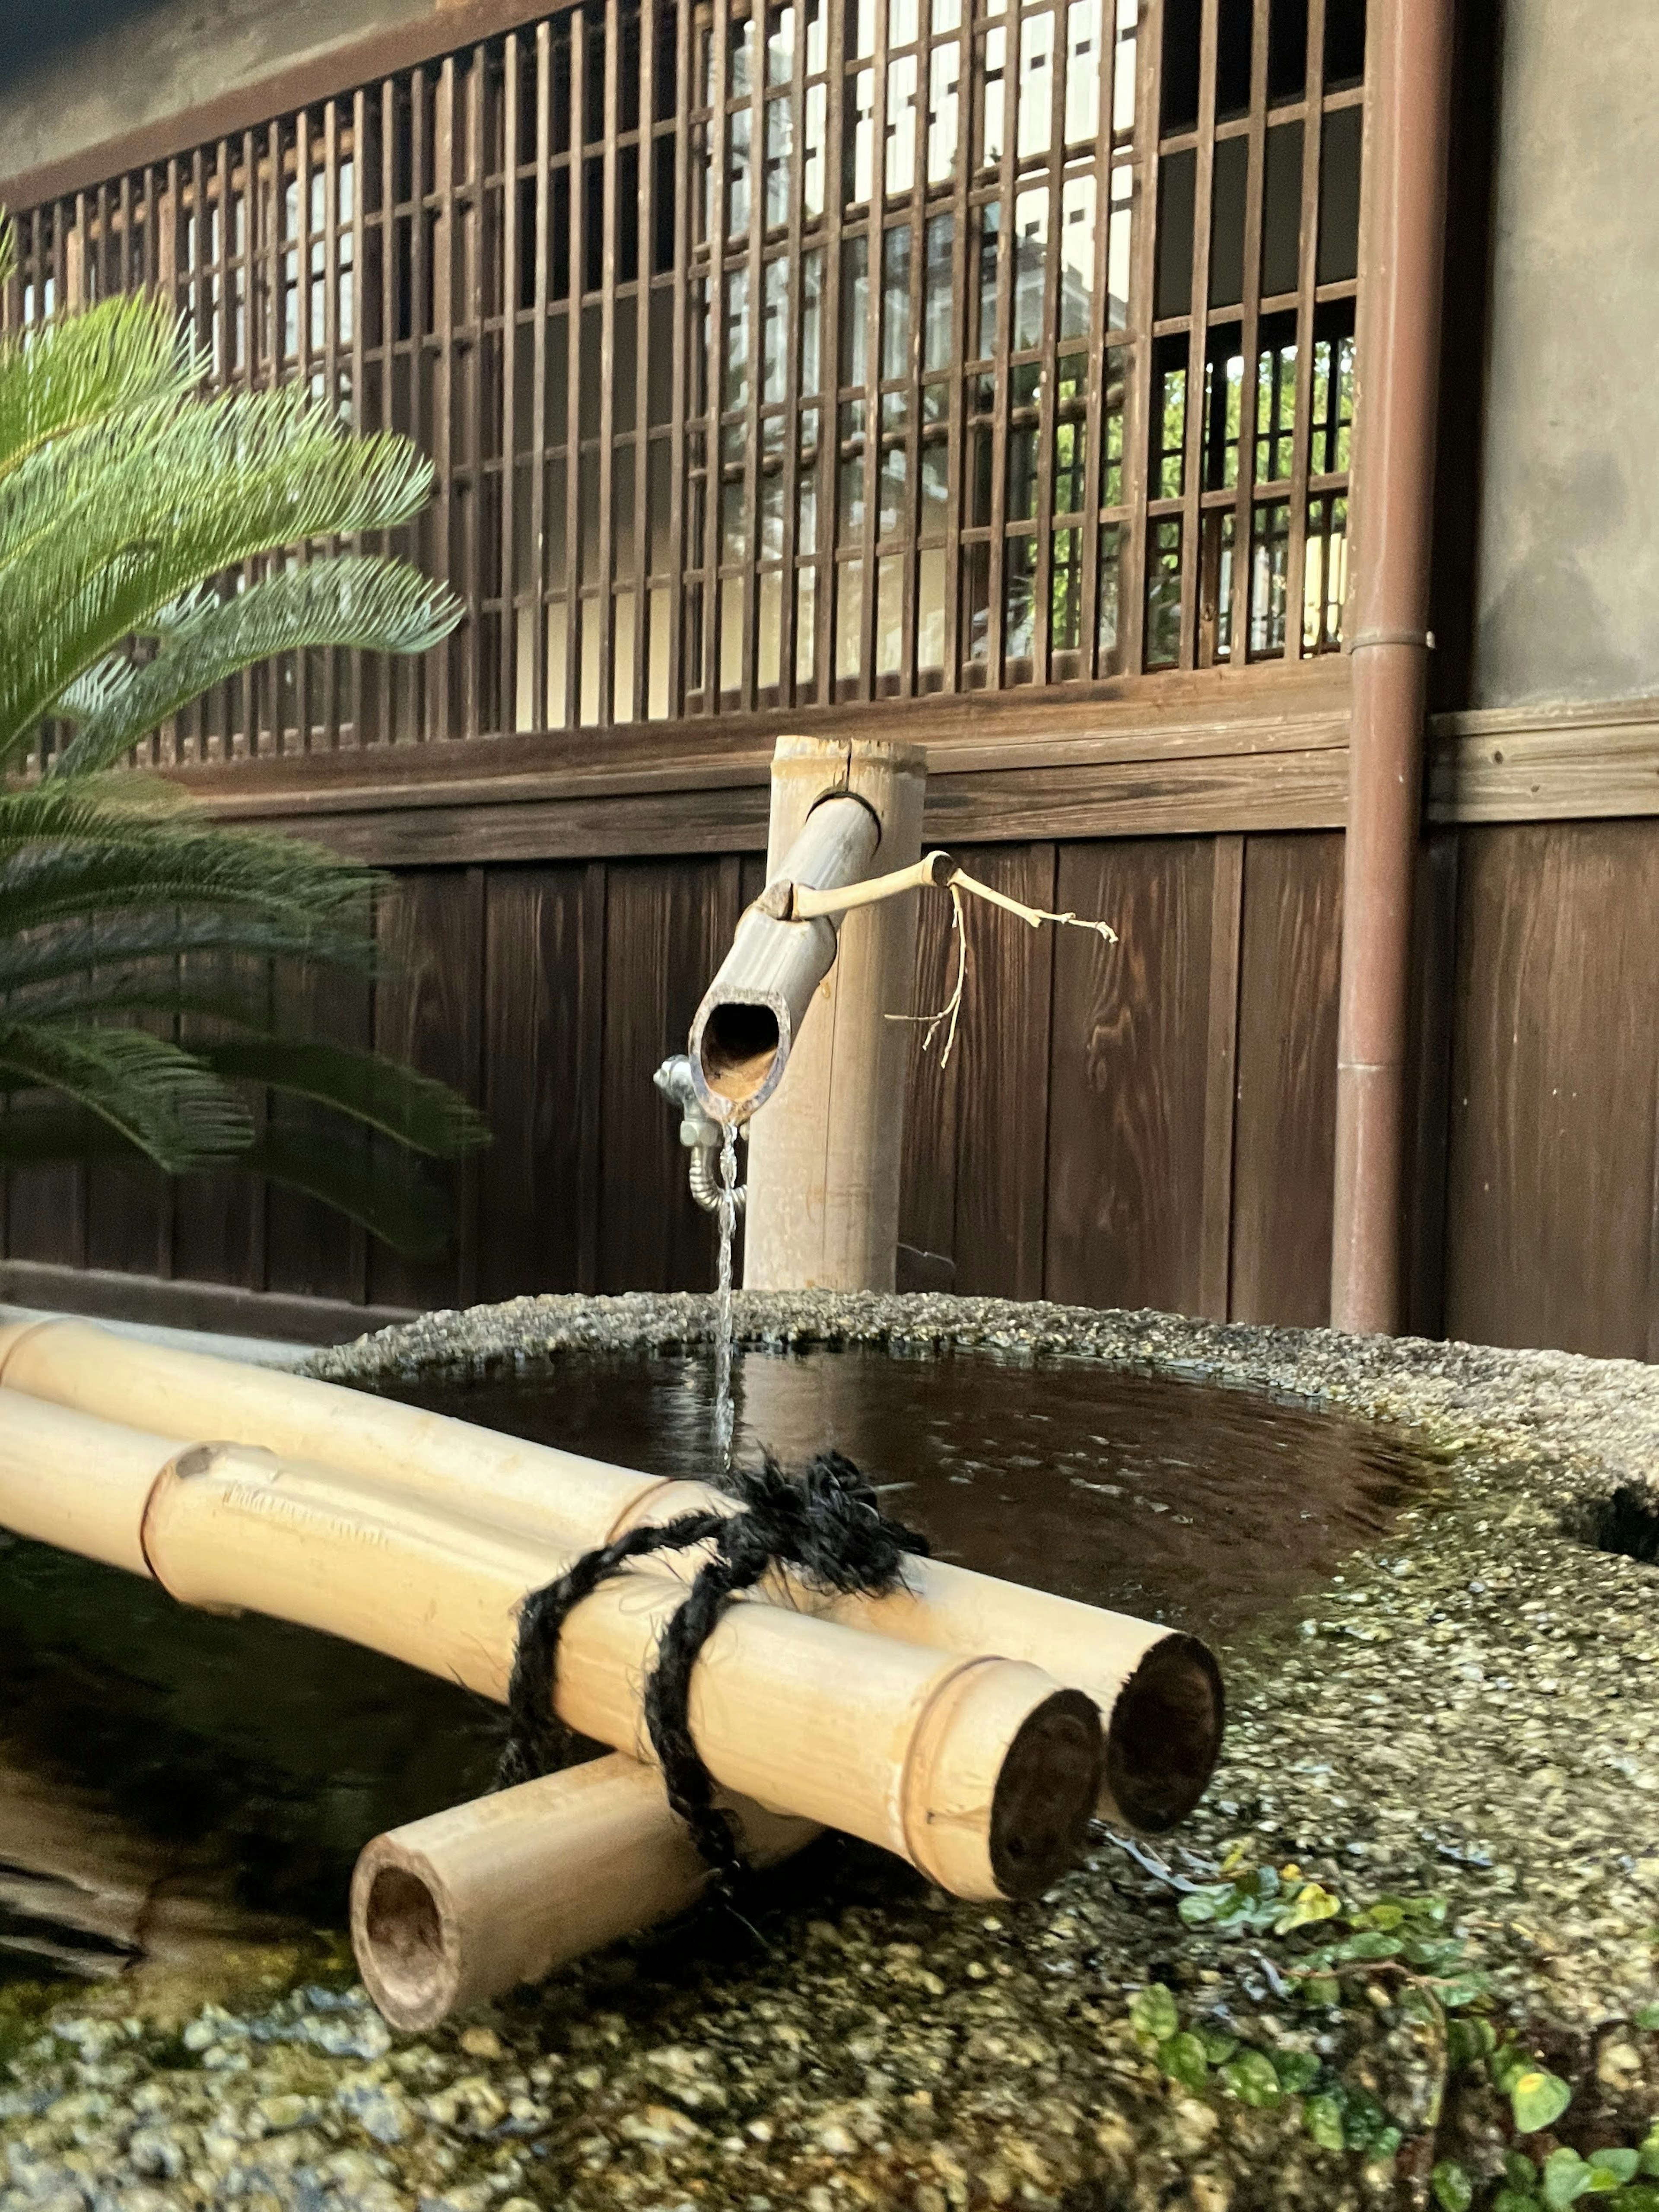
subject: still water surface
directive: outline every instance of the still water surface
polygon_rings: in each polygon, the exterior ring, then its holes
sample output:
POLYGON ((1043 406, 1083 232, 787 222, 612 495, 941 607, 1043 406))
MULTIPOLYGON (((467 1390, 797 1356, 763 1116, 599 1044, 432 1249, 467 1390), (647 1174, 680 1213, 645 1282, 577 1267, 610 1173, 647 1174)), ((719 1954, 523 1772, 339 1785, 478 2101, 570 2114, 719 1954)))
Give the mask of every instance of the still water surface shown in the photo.
MULTIPOLYGON (((350 1863, 369 1835, 489 1787, 500 1716, 457 1688, 324 1637, 267 1620, 192 1613, 140 1580, 37 1546, 0 1538, 0 1973, 110 1975, 145 1955, 176 1959, 296 1927, 343 1924, 350 1863)), ((1431 1473, 1396 1439, 1340 1418, 1176 1379, 1120 1373, 1078 1359, 1015 1364, 981 1357, 904 1358, 854 1349, 738 1356, 738 1459, 768 1446, 787 1465, 834 1444, 882 1487, 887 1510, 923 1530, 943 1557, 1218 1638, 1316 1585, 1376 1538, 1431 1473)), ((669 1475, 706 1475, 711 1465, 714 1378, 706 1355, 640 1358, 572 1357, 508 1382, 399 1392, 463 1417, 669 1475)))

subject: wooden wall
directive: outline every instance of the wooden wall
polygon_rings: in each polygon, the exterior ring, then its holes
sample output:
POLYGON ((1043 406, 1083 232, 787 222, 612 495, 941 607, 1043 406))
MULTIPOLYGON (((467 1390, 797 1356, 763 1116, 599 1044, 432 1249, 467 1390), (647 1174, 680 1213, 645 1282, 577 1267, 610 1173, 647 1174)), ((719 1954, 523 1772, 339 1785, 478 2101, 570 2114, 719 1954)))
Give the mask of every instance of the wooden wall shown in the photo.
MULTIPOLYGON (((1317 1322, 1327 1310, 1340 858, 1338 833, 1000 844, 967 853, 977 872, 1030 901, 1111 921, 1117 948, 1085 932, 1038 932, 982 906, 969 915, 970 969, 959 1039, 948 1067, 914 1052, 902 1224, 907 1281, 970 1291, 1317 1322)), ((140 1188, 112 1174, 20 1176, 9 1196, 7 1257, 388 1308, 448 1304, 539 1290, 702 1287, 712 1279, 712 1231, 688 1199, 674 1120, 650 1082, 664 1054, 682 1048, 691 1013, 762 872, 759 855, 421 869, 403 872, 379 922, 400 974, 373 992, 337 991, 324 1013, 331 1030, 404 1054, 478 1101, 496 1142, 460 1179, 459 1242, 442 1262, 411 1267, 314 1205, 222 1178, 170 1191, 140 1188)), ((947 904, 931 902, 919 951, 918 1005, 939 1004, 948 989, 947 904)))
MULTIPOLYGON (((913 1051, 902 1232, 903 1282, 1098 1304, 1316 1324, 1325 1319, 1330 1236, 1341 838, 1340 831, 1008 842, 965 849, 987 880, 1043 906, 1104 916, 1119 930, 1115 949, 1082 932, 1038 932, 977 907, 960 1038, 950 1065, 913 1051)), ((461 1181, 455 1249, 433 1266, 409 1267, 320 1207, 230 1179, 145 1189, 107 1171, 15 1177, 6 1200, 6 1257, 147 1280, 129 1310, 237 1326, 236 1304, 182 1291, 216 1285, 264 1295, 276 1327, 343 1334, 341 1304, 376 1311, 504 1297, 523 1291, 703 1286, 711 1281, 708 1221, 690 1203, 672 1118, 649 1080, 661 1057, 683 1045, 690 1014, 742 907, 760 886, 757 855, 496 865, 406 870, 380 917, 400 975, 374 990, 338 988, 321 1015, 338 1035, 371 1038, 444 1076, 480 1103, 496 1133, 461 1181), (182 1285, 158 1305, 154 1279, 182 1285)), ((1659 822, 1571 821, 1437 828, 1425 842, 1418 959, 1418 1152, 1412 1226, 1414 1326, 1426 1334, 1650 1359, 1659 1355, 1659 822)), ((919 947, 918 1006, 941 1003, 949 988, 948 907, 931 901, 919 947)), ((27 1265, 5 1278, 9 1296, 37 1280, 27 1265)))

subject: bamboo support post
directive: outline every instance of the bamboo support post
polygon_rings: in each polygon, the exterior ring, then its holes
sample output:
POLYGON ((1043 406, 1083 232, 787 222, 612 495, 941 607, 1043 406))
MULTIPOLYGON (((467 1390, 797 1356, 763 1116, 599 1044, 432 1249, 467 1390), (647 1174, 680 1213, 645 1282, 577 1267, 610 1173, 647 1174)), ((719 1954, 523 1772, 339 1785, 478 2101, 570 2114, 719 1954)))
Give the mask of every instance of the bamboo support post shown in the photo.
MULTIPOLYGON (((616 1754, 430 1816, 373 1839, 360 1856, 351 1887, 351 1935, 362 1977, 378 2008, 397 2028, 425 2031, 452 2013, 483 2002, 692 1906, 709 1882, 710 1871, 668 1806, 658 1776, 632 1760, 616 1754)), ((744 1854, 752 1864, 773 1864, 811 1841, 817 1828, 735 1803, 744 1854)))
MULTIPOLYGON (((895 1851, 953 1894, 976 1899, 1040 1894, 1079 1854, 1099 1784, 1103 1744, 1095 1706, 1034 1666, 998 1657, 945 1655, 766 1604, 737 1604, 723 1614, 692 1669, 688 1719, 694 1742, 717 1784, 782 1814, 836 1827, 895 1851)), ((570 1564, 523 1535, 490 1528, 336 1470, 244 1447, 135 1434, 46 1403, 10 1400, 0 1462, 0 1523, 147 1572, 182 1602, 211 1610, 253 1609, 357 1643, 503 1701, 514 1656, 519 1601, 570 1564)), ((573 1610, 563 1631, 554 1702, 558 1717, 584 1735, 651 1761, 642 1695, 661 1634, 684 1597, 672 1577, 633 1572, 600 1587, 573 1610)))
MULTIPOLYGON (((0 1381, 10 1398, 25 1393, 135 1428, 175 1428, 185 1413, 198 1431, 327 1464, 556 1553, 587 1550, 641 1521, 662 1522, 690 1510, 732 1510, 732 1499, 702 1485, 669 1482, 335 1385, 135 1341, 67 1319, 0 1328, 0 1381)), ((884 1598, 823 1598, 781 1577, 759 1595, 903 1642, 965 1655, 991 1651, 1040 1666, 1058 1681, 1083 1689, 1101 1709, 1107 1744, 1101 1808, 1106 1818, 1154 1835, 1175 1827, 1200 1798, 1219 1754, 1225 1712, 1222 1682, 1212 1655, 1196 1638, 938 1561, 917 1558, 907 1566, 908 1589, 884 1598)), ((667 1576, 678 1555, 656 1555, 651 1571, 667 1576)))
POLYGON ((908 1038, 888 1017, 912 1006, 918 913, 916 895, 836 907, 806 920, 783 920, 796 885, 837 894, 878 864, 890 873, 920 856, 926 757, 922 749, 890 741, 782 738, 774 754, 767 890, 740 921, 732 947, 694 1021, 689 1054, 707 1105, 724 1119, 751 1120, 748 1158, 744 1280, 748 1288, 892 1289, 895 1279, 908 1038), (840 818, 855 806, 867 811, 880 835, 855 866, 817 853, 819 817, 840 818), (718 1091, 706 1070, 708 1039, 721 1035, 727 1006, 746 1026, 750 1060, 741 1079, 722 1074, 718 1091), (797 982, 805 978, 808 948, 828 945, 830 952, 805 996, 790 1000, 787 1031, 769 980, 770 961, 798 961, 797 982), (776 1022, 782 1058, 770 1046, 772 1023, 776 1022))

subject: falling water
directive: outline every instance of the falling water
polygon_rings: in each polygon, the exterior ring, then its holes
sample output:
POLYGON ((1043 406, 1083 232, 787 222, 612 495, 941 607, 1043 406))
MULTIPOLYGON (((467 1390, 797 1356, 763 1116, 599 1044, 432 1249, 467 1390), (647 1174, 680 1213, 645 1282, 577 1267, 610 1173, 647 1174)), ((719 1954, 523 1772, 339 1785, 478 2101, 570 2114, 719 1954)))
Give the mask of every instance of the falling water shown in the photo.
POLYGON ((732 1381, 732 1249, 738 1205, 736 1194, 737 1133, 735 1126, 728 1122, 724 1130, 720 1164, 719 1252, 715 1340, 714 1448, 717 1472, 724 1475, 731 1468, 734 1420, 732 1381))

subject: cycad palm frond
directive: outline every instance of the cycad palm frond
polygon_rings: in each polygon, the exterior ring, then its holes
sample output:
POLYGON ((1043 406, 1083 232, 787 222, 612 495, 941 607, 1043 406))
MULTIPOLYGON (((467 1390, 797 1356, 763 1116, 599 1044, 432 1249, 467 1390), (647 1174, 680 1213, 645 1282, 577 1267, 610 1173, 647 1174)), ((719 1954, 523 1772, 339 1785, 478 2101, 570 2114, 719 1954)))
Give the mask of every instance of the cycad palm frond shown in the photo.
MULTIPOLYGON (((200 601, 163 632, 161 650, 146 664, 118 658, 100 671, 85 719, 54 766, 55 774, 96 771, 119 760, 147 734, 208 690, 256 661, 295 649, 325 647, 415 653, 437 642, 452 627, 449 595, 415 571, 370 557, 339 556, 270 576, 227 599, 200 601)), ((78 704, 72 694, 62 702, 73 716, 78 704)))
MULTIPOLYGON (((365 975, 376 970, 370 916, 379 878, 320 848, 283 836, 211 827, 182 793, 130 773, 101 773, 204 693, 273 654, 324 648, 416 653, 448 633, 462 611, 453 596, 399 562, 349 553, 293 565, 296 549, 401 526, 428 497, 431 467, 401 436, 353 437, 331 410, 292 390, 202 397, 204 363, 160 301, 118 301, 0 341, 0 777, 19 767, 46 721, 69 723, 73 733, 45 777, 0 788, 0 1166, 94 1157, 172 1175, 236 1164, 325 1200, 406 1251, 428 1252, 442 1242, 443 1203, 414 1157, 454 1158, 487 1138, 477 1115, 443 1086, 369 1052, 270 1034, 273 959, 365 975), (246 587, 223 580, 258 563, 271 570, 246 587), (319 1105, 338 1126, 319 1136, 312 1118, 319 1105)), ((11 242, 0 220, 0 270, 11 242)))
POLYGON ((10 1091, 50 1089, 102 1119, 119 1135, 169 1173, 181 1173, 227 1163, 248 1148, 253 1135, 252 1119, 246 1101, 210 1067, 178 1047, 143 1030, 15 1023, 0 1029, 0 1086, 10 1091))
POLYGON ((203 363, 167 310, 146 297, 113 299, 92 314, 55 320, 33 332, 27 344, 10 349, 0 362, 0 482, 3 482, 49 441, 67 438, 117 414, 184 398, 200 383, 203 363))

